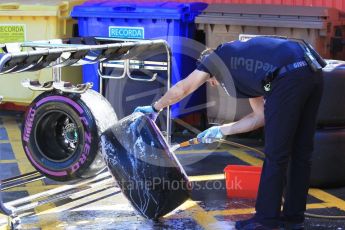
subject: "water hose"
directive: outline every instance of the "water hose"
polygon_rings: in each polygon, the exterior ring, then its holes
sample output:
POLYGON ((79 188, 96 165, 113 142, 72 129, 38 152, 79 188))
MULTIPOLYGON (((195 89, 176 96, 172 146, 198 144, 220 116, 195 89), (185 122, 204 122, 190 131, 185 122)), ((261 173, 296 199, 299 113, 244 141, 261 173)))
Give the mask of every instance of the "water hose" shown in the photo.
MULTIPOLYGON (((210 143, 215 141, 220 143, 223 144, 227 144, 235 147, 247 149, 256 153, 261 157, 264 158, 265 156, 264 152, 261 151, 255 148, 249 147, 249 146, 230 141, 222 139, 213 139, 209 138, 204 140, 200 138, 194 138, 187 141, 172 146, 171 149, 172 151, 176 151, 178 148, 192 146, 190 145, 195 145, 203 142, 210 143)), ((341 220, 345 219, 345 215, 333 216, 335 215, 322 215, 305 212, 304 214, 305 216, 310 218, 327 219, 332 219, 341 220)))

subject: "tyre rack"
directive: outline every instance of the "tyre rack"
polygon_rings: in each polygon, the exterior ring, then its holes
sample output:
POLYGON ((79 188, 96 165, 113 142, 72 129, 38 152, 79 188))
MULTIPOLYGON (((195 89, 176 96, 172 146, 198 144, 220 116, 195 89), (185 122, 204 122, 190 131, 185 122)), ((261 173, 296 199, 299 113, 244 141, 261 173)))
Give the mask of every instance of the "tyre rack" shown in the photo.
MULTIPOLYGON (((61 81, 61 67, 70 66, 78 66, 88 64, 99 64, 98 72, 100 79, 100 87, 102 91, 102 78, 119 79, 127 76, 133 80, 145 82, 146 81, 154 81, 158 75, 155 72, 150 79, 145 79, 135 78, 130 75, 130 69, 140 69, 166 71, 167 75, 167 79, 166 88, 169 89, 171 85, 171 51, 169 46, 165 40, 122 40, 109 38, 95 37, 85 37, 83 38, 72 38, 63 40, 59 39, 29 42, 0 44, 3 53, 0 53, 0 74, 16 73, 27 71, 36 71, 46 68, 53 68, 53 80, 48 82, 41 83, 37 81, 29 80, 22 81, 23 86, 35 91, 40 91, 59 90, 66 93, 82 93, 92 87, 92 83, 86 83, 74 86, 67 82, 61 81), (125 70, 122 75, 118 77, 102 75, 102 69, 105 67, 115 67, 121 67, 125 70), (152 52, 157 54, 157 50, 159 50, 158 54, 166 54, 166 60, 162 61, 143 61, 145 56, 152 52)), ((30 210, 44 204, 64 199, 75 192, 82 191, 93 188, 93 184, 110 184, 110 174, 105 172, 88 179, 83 179, 72 185, 63 185, 60 187, 26 197, 5 203, 1 192, 8 189, 46 178, 38 172, 32 172, 0 181, 0 213, 4 214, 8 216, 8 224, 11 229, 20 229, 20 213, 24 211, 30 210)), ((167 113, 166 139, 170 144, 171 130, 170 109, 168 106, 167 113)), ((0 104, 2 99, 0 95, 0 104)))

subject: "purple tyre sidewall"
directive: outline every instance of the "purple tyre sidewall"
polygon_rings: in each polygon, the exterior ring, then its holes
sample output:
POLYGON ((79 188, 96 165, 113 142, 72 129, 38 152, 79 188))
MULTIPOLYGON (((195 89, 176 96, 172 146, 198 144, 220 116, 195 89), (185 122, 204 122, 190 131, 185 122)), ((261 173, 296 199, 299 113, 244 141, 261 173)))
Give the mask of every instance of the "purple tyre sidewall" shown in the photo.
POLYGON ((26 112, 22 132, 22 141, 24 150, 29 160, 36 169, 50 178, 59 180, 63 180, 67 178, 76 178, 91 164, 95 156, 94 152, 98 153, 98 144, 93 143, 98 142, 97 137, 97 129, 92 115, 83 102, 79 99, 71 99, 70 97, 57 95, 47 94, 49 95, 41 95, 35 99, 26 112), (71 117, 77 125, 80 136, 80 142, 72 156, 64 161, 51 161, 41 154, 39 148, 35 144, 36 133, 35 126, 40 125, 39 121, 40 117, 49 112, 49 107, 53 107, 58 110, 61 109, 63 113, 69 114, 69 117, 71 117))

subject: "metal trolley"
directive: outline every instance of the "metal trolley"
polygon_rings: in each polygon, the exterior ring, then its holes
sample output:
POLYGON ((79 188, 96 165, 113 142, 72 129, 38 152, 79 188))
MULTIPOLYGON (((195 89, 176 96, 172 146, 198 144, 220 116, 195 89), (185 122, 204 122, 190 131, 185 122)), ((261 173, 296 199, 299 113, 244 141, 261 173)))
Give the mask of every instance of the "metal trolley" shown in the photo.
MULTIPOLYGON (((84 38, 72 38, 63 40, 59 39, 29 42, 0 44, 0 48, 4 51, 0 56, 0 74, 15 73, 27 71, 36 71, 46 68, 53 68, 53 77, 52 81, 41 83, 37 81, 29 80, 22 81, 23 86, 35 91, 47 91, 56 90, 66 93, 83 93, 92 87, 92 83, 89 82, 75 86, 67 82, 61 80, 61 68, 67 66, 78 66, 88 64, 99 64, 99 72, 101 91, 102 89, 102 79, 106 78, 111 79, 119 79, 127 77, 133 80, 140 81, 152 81, 156 80, 157 74, 153 74, 150 79, 135 78, 131 76, 129 69, 140 69, 166 71, 166 88, 169 89, 171 82, 171 51, 169 46, 165 40, 143 40, 137 41, 95 37, 86 37, 84 38), (166 55, 166 60, 162 61, 144 61, 145 53, 160 50, 166 55), (123 68, 123 74, 120 76, 107 76, 102 73, 103 67, 119 67, 123 68)), ((47 203, 63 199, 74 192, 93 187, 92 184, 107 183, 111 180, 110 175, 106 172, 100 174, 92 178, 80 180, 72 185, 66 185, 40 193, 5 203, 1 192, 7 189, 26 184, 34 181, 41 180, 46 177, 37 172, 33 172, 26 174, 17 176, 0 181, 0 212, 8 216, 10 229, 16 229, 20 228, 20 213, 34 208, 47 203)), ((170 108, 168 108, 166 119, 166 136, 168 143, 170 143, 171 129, 170 108)))

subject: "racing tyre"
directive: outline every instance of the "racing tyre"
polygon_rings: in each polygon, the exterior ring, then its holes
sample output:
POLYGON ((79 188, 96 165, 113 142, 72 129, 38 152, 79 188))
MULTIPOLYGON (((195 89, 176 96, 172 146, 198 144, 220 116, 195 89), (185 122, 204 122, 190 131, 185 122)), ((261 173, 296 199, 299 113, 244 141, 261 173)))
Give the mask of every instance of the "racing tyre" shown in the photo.
POLYGON ((312 160, 312 168, 310 184, 311 187, 322 188, 342 187, 345 186, 345 128, 335 128, 331 129, 320 129, 316 131, 314 149, 312 160))
POLYGON ((190 198, 191 185, 185 172, 175 155, 170 149, 157 125, 147 116, 141 113, 135 113, 122 119, 114 126, 109 129, 101 135, 102 152, 110 173, 112 174, 123 194, 129 201, 139 214, 148 219, 157 219, 165 215, 175 209, 190 198))
POLYGON ((322 127, 332 126, 335 127, 343 127, 345 124, 345 111, 344 106, 345 100, 345 95, 344 91, 345 83, 345 62, 333 60, 329 60, 328 63, 329 63, 327 67, 323 69, 323 77, 324 83, 322 99, 319 108, 317 120, 318 125, 322 127))
POLYGON ((67 181, 79 178, 85 178, 98 174, 105 166, 100 151, 100 136, 102 132, 113 125, 117 122, 117 118, 113 109, 106 99, 98 93, 92 90, 89 90, 82 94, 61 94, 55 91, 47 92, 43 93, 36 98, 29 107, 25 115, 24 122, 22 129, 22 142, 24 150, 31 164, 41 173, 51 179, 61 181, 67 181))

